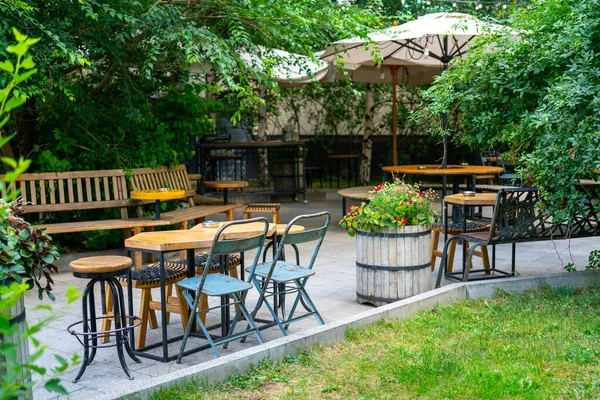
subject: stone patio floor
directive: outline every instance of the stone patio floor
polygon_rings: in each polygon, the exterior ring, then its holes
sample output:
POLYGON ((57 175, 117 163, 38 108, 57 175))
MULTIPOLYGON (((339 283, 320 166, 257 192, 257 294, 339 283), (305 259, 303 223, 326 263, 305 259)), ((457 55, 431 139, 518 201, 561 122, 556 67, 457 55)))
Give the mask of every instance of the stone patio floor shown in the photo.
MULTIPOLYGON (((338 225, 341 215, 340 201, 316 201, 307 203, 286 203, 282 205, 282 222, 287 222, 296 215, 326 210, 332 213, 332 221, 315 266, 316 274, 308 281, 307 290, 327 323, 371 308, 373 306, 357 304, 355 292, 355 257, 354 238, 349 237, 338 225)), ((77 302, 67 306, 64 294, 68 285, 74 285, 82 291, 88 280, 74 278, 68 271, 54 276, 56 283, 54 292, 57 299, 52 306, 58 313, 58 318, 45 327, 36 338, 49 347, 38 363, 48 368, 57 364, 54 353, 68 359, 76 352, 83 354, 80 343, 65 330, 67 326, 81 319, 81 303, 77 302)), ((585 268, 590 251, 599 247, 597 238, 568 241, 528 243, 517 246, 517 271, 523 276, 563 272, 563 265, 573 261, 580 271, 585 268)), ((61 375, 62 381, 69 392, 69 399, 103 398, 104 391, 127 386, 130 382, 121 368, 114 348, 98 349, 96 358, 78 383, 72 383, 79 365, 61 375)), ((151 380, 155 377, 215 358, 210 349, 185 357, 180 365, 173 363, 161 363, 144 358, 139 365, 130 360, 128 364, 136 380, 151 380)), ((37 294, 32 291, 26 297, 27 317, 30 322, 48 315, 47 311, 33 309, 40 304, 48 304, 48 299, 41 302, 37 299, 37 294)), ((497 265, 508 269, 510 265, 510 245, 497 248, 497 265)), ((239 341, 231 343, 228 349, 220 351, 222 355, 237 351, 243 347, 259 345, 256 338, 251 335, 243 346, 239 341)), ((289 332, 294 333, 318 325, 313 317, 290 326, 289 332)), ((183 332, 178 314, 172 314, 168 333, 175 335, 183 332)), ((281 337, 281 333, 277 327, 261 331, 266 341, 281 337)), ((49 399, 58 397, 39 386, 34 392, 35 399, 49 399)), ((161 339, 159 329, 148 331, 147 344, 161 339)), ((247 298, 251 310, 258 295, 252 290, 247 298)), ((134 310, 139 311, 139 290, 134 290, 134 310)), ((301 258, 312 255, 312 249, 301 246, 301 258)), ((179 348, 177 344, 171 344, 169 354, 176 354, 179 348)), ((218 311, 209 316, 209 322, 217 322, 218 311)), ((269 317, 265 308, 259 316, 269 317)), ((241 218, 241 211, 237 210, 235 218, 241 218)), ((460 266, 460 255, 454 264, 460 266)), ((159 300, 159 294, 157 290, 153 297, 159 300)), ((157 315, 160 325, 160 311, 157 315)))

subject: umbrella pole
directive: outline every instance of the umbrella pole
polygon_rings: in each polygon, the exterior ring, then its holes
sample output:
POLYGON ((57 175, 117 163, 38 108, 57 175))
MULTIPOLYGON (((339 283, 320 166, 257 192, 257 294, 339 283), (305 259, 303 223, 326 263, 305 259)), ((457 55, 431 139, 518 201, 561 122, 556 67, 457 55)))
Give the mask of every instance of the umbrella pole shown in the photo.
POLYGON ((397 129, 396 125, 397 119, 397 80, 398 66, 391 66, 390 69, 391 69, 393 89, 392 114, 392 135, 393 141, 392 145, 393 159, 393 165, 396 166, 397 164, 397 129))

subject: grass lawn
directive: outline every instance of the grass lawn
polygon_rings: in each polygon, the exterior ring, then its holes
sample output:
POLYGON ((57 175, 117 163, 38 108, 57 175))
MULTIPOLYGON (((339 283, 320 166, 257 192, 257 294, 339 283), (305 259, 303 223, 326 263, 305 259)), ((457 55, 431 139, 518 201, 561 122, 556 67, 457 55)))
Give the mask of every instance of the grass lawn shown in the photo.
POLYGON ((600 290, 594 289, 573 292, 568 289, 545 289, 524 295, 510 295, 502 293, 495 299, 462 302, 421 313, 407 320, 381 321, 364 329, 348 332, 347 340, 332 346, 316 348, 309 352, 289 358, 283 363, 263 363, 247 374, 232 377, 229 381, 213 386, 191 383, 184 388, 164 390, 155 395, 154 399, 324 399, 497 399, 600 398, 600 290))

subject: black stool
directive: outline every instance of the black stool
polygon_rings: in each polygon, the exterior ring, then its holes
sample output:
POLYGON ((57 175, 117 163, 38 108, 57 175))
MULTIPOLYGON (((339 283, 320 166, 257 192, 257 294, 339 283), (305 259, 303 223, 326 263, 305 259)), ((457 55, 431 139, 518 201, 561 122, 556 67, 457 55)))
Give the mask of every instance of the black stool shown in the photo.
POLYGON ((123 370, 130 379, 134 379, 125 362, 123 346, 131 358, 137 363, 141 362, 133 353, 128 341, 128 333, 142 323, 139 317, 125 315, 124 297, 122 287, 117 278, 125 273, 130 280, 132 274, 130 269, 132 262, 130 258, 119 256, 100 256, 83 258, 71 262, 70 267, 75 277, 80 278, 90 279, 83 292, 82 305, 83 320, 70 325, 66 330, 75 336, 84 348, 84 358, 79 372, 73 382, 79 381, 88 366, 94 359, 97 348, 106 347, 117 347, 118 356, 123 370), (113 316, 96 317, 94 293, 94 287, 96 283, 100 283, 102 299, 102 312, 106 315, 105 285, 110 288, 113 298, 113 316), (97 331, 97 319, 114 318, 116 329, 104 331, 97 331), (98 339, 106 336, 115 336, 115 344, 99 344, 98 339), (73 328, 78 325, 83 325, 83 331, 77 331, 73 328))

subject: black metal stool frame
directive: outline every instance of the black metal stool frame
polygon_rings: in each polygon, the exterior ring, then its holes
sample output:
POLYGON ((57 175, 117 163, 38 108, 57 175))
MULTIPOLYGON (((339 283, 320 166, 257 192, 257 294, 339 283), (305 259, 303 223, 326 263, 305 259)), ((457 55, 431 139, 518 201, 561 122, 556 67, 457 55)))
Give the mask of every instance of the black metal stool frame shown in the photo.
MULTIPOLYGON (((78 382, 86 370, 87 366, 91 364, 95 357, 97 348, 116 347, 121 367, 130 380, 134 379, 125 361, 123 345, 130 358, 137 363, 142 363, 133 353, 128 340, 129 332, 141 323, 141 319, 131 314, 126 316, 123 291, 121 285, 115 277, 122 275, 124 271, 101 273, 87 273, 73 272, 74 276, 78 278, 90 279, 84 290, 82 300, 82 312, 83 320, 70 325, 67 330, 78 339, 84 348, 84 359, 77 375, 73 382, 78 382), (103 311, 105 307, 103 286, 107 284, 111 290, 114 301, 113 306, 113 315, 115 323, 115 329, 107 331, 98 331, 96 321, 108 316, 96 318, 94 290, 95 283, 101 283, 103 311), (107 335, 116 337, 115 344, 103 345, 98 345, 98 338, 107 335), (73 329, 78 324, 83 324, 83 332, 78 332, 73 329), (88 305, 90 314, 88 319, 88 305)), ((126 272, 129 278, 132 273, 129 267, 126 272)))

